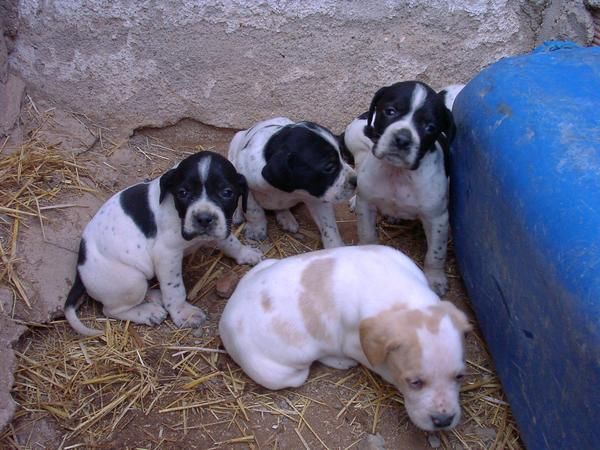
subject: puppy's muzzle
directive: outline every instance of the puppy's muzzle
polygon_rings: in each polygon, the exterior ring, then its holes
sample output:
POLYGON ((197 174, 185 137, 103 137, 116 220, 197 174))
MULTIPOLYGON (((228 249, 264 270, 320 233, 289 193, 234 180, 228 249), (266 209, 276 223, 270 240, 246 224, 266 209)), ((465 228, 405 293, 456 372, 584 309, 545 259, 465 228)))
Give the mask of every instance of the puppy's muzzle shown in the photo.
POLYGON ((450 415, 446 414, 439 414, 437 415, 432 415, 431 418, 433 425, 435 429, 443 429, 449 427, 452 423, 454 419, 455 415, 454 414, 450 415))
POLYGON ((394 134, 393 144, 397 150, 402 151, 406 151, 410 149, 412 142, 412 136, 409 130, 405 129, 401 129, 394 134))
POLYGON ((194 215, 194 223, 196 232, 200 235, 205 234, 210 234, 213 230, 218 220, 215 214, 204 212, 194 215))

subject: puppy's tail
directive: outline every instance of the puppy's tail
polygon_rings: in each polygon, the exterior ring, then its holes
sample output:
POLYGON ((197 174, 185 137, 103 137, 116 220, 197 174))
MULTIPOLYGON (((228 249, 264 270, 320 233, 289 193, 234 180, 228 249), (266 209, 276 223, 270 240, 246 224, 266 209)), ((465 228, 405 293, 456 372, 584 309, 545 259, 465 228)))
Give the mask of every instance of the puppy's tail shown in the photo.
POLYGON ((79 333, 88 336, 98 336, 104 333, 101 331, 86 327, 77 316, 76 311, 79 305, 79 300, 86 291, 78 271, 77 269, 75 279, 70 291, 69 292, 65 303, 64 314, 67 320, 73 329, 79 333))

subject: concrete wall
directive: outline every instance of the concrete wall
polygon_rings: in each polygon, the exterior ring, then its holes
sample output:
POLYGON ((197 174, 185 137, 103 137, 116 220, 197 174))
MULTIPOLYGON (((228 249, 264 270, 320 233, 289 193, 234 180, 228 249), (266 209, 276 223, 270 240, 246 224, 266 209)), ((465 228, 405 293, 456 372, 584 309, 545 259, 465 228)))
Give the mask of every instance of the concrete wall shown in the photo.
MULTIPOLYGON (((18 33, 10 59, 13 69, 25 80, 34 95, 51 98, 65 109, 86 113, 92 119, 127 135, 140 126, 165 126, 187 117, 217 127, 240 128, 277 114, 318 121, 337 130, 363 110, 377 87, 404 79, 419 79, 440 87, 447 83, 464 82, 485 66, 506 55, 529 51, 536 42, 545 11, 555 2, 543 1, 471 0, 389 0, 385 1, 353 0, 217 0, 213 1, 103 0, 17 0, 18 33)), ((582 42, 587 39, 585 25, 574 38, 582 42)))

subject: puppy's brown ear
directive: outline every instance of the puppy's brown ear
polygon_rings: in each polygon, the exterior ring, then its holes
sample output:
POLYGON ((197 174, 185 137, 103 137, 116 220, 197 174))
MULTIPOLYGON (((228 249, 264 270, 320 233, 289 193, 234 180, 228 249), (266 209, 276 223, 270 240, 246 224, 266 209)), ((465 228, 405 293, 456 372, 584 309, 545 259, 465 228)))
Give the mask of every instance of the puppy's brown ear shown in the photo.
POLYGON ((169 170, 163 174, 160 178, 159 185, 160 189, 159 198, 159 203, 162 203, 165 197, 172 187, 174 183, 175 179, 176 169, 174 168, 169 170))
POLYGON ((369 362, 372 366, 376 366, 384 362, 390 351, 400 346, 398 340, 394 339, 387 322, 381 315, 362 320, 359 326, 359 335, 360 341, 363 351, 369 362))
POLYGON ((242 199, 242 209, 244 213, 247 211, 247 206, 248 190, 249 190, 248 186, 247 181, 244 175, 240 174, 238 174, 238 184, 239 186, 242 199))
POLYGON ((465 334, 472 331, 473 327, 469 322, 467 316, 452 303, 448 301, 441 301, 440 304, 443 308, 448 314, 455 327, 461 332, 465 334))

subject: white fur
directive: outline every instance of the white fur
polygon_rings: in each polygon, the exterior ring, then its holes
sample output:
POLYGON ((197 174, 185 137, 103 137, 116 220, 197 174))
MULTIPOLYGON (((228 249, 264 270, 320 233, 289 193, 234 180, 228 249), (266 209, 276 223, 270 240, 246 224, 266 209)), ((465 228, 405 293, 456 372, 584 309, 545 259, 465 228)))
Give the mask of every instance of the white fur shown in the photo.
MULTIPOLYGON (((264 157, 264 148, 270 138, 284 126, 295 123, 289 119, 280 117, 260 122, 249 129, 238 132, 230 142, 228 157, 238 171, 246 177, 250 190, 248 197, 248 207, 245 215, 246 223, 245 234, 248 239, 263 240, 267 235, 267 222, 264 210, 273 210, 276 214, 277 221, 284 230, 291 232, 298 232, 298 224, 289 209, 300 203, 305 203, 321 234, 323 247, 328 248, 344 245, 336 223, 333 204, 347 200, 354 194, 354 187, 349 180, 357 175, 350 166, 342 161, 342 169, 334 183, 321 198, 317 198, 302 190, 297 190, 290 193, 284 192, 270 185, 263 177, 261 172, 266 163, 264 157)), ((339 145, 332 136, 319 130, 309 129, 327 140, 339 151, 339 145)), ((233 220, 240 223, 244 217, 239 207, 233 220)))
MULTIPOLYGON (((265 260, 248 272, 242 279, 226 305, 220 320, 219 329, 221 340, 230 355, 254 381, 270 389, 297 387, 306 382, 311 364, 316 361, 335 368, 346 369, 360 363, 380 375, 404 394, 406 407, 412 422, 426 430, 435 429, 431 417, 440 413, 452 416, 451 428, 458 423, 460 416, 457 376, 464 370, 462 334, 468 329, 458 329, 450 316, 441 316, 437 332, 410 323, 406 326, 416 331, 422 351, 419 361, 420 371, 403 373, 410 367, 398 367, 392 354, 375 366, 370 363, 359 331, 367 319, 374 320, 377 328, 379 317, 388 317, 387 310, 398 311, 398 317, 410 312, 429 314, 432 307, 445 305, 451 314, 458 314, 467 326, 465 316, 448 302, 442 302, 428 286, 425 276, 410 259, 400 252, 385 246, 352 246, 325 250, 303 254, 281 260, 265 260), (421 377, 427 383, 419 390, 408 388, 404 376, 421 377), (319 281, 318 287, 310 284, 319 281)), ((397 328, 393 321, 391 334, 406 332, 397 328)), ((395 349, 411 342, 398 341, 395 349)))
MULTIPOLYGON (((200 212, 211 212, 215 214, 218 222, 210 236, 195 238, 189 241, 182 238, 181 222, 174 205, 173 197, 169 195, 159 204, 160 178, 149 182, 149 204, 155 218, 157 230, 156 237, 147 238, 122 208, 120 202, 121 191, 110 198, 100 209, 85 228, 82 237, 85 241, 86 255, 85 263, 77 267, 88 294, 103 305, 103 311, 106 316, 149 325, 160 324, 166 317, 168 312, 177 327, 200 327, 207 317, 199 308, 186 302, 186 292, 182 277, 182 261, 184 254, 201 246, 212 246, 218 248, 241 264, 257 264, 263 255, 257 250, 243 245, 231 233, 227 237, 224 213, 219 207, 204 196, 189 207, 183 222, 190 232, 193 214, 200 212), (148 291, 148 281, 156 276, 160 284, 160 290, 148 291)), ((90 335, 103 334, 99 331, 85 327, 77 317, 74 308, 67 307, 64 314, 73 328, 81 334, 90 335)), ((208 166, 200 169, 208 172, 208 166)))
MULTIPOLYGON (((378 155, 373 154, 373 143, 363 134, 367 120, 356 119, 348 125, 345 131, 345 144, 355 158, 358 178, 357 196, 351 202, 351 208, 356 211, 359 240, 361 244, 373 244, 378 242, 376 227, 377 212, 395 218, 421 220, 426 235, 427 247, 424 269, 431 286, 440 296, 448 290, 448 282, 445 272, 448 232, 448 181, 445 173, 443 150, 437 142, 435 151, 427 153, 416 170, 410 170, 406 168, 412 164, 420 141, 413 122, 414 112, 424 104, 424 88, 417 84, 412 96, 410 110, 405 117, 387 127, 380 139, 377 148, 378 155), (401 128, 409 129, 413 137, 414 144, 401 166, 395 161, 388 161, 385 156, 386 143, 393 135, 394 131, 401 128)), ((453 100, 461 89, 457 84, 449 87, 449 93, 446 97, 446 105, 452 107, 453 100)))

